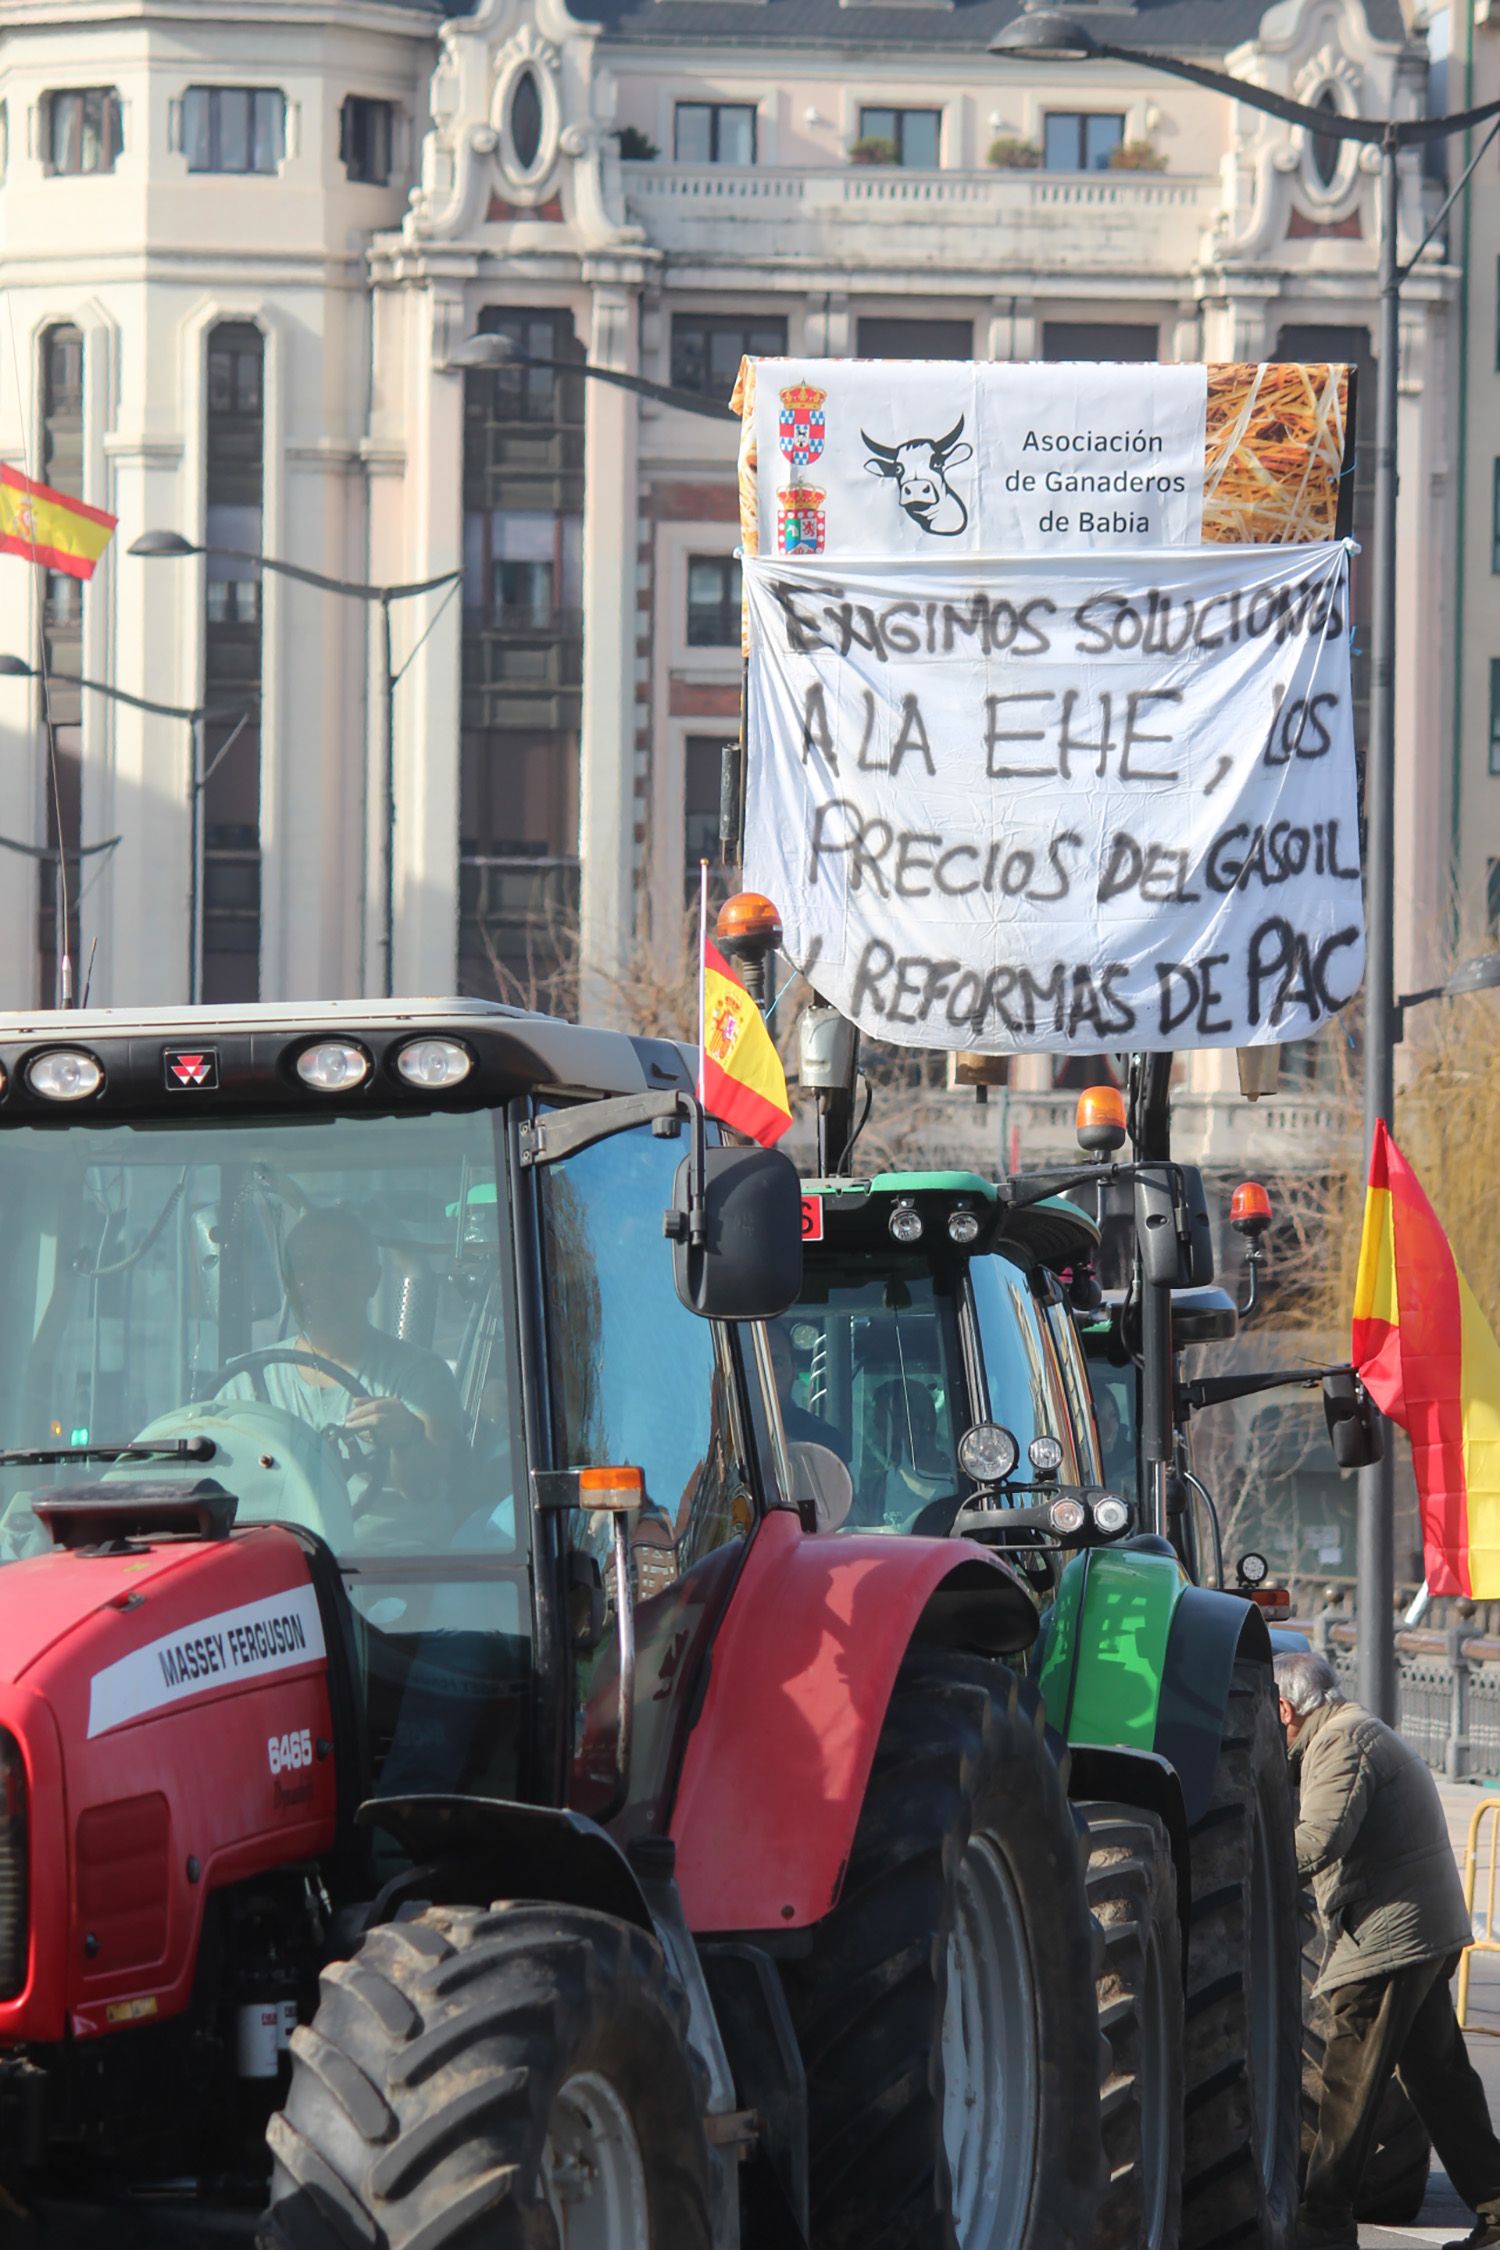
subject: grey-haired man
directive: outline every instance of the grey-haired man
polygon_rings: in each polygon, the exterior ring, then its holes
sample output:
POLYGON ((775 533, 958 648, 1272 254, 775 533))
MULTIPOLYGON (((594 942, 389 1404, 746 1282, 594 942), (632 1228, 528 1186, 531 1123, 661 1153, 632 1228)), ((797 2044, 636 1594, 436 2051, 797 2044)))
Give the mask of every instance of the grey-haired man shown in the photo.
POLYGON ((1479 2217, 1471 2234, 1448 2250, 1500 2250, 1500 2151, 1482 2086, 1456 2020, 1449 1983, 1471 1930, 1440 1799, 1427 1766, 1398 1734, 1345 1697, 1327 1660, 1309 1651, 1281 1655, 1275 1663, 1281 1718, 1300 1792, 1295 1854, 1300 1878, 1311 1881, 1331 1944, 1317 1990, 1328 1996, 1331 2015, 1315 2144, 1309 2160, 1297 2233, 1298 2250, 1358 2250, 1353 2206, 1373 2137, 1381 2096, 1394 2068, 1419 2113, 1455 2188, 1479 2217))

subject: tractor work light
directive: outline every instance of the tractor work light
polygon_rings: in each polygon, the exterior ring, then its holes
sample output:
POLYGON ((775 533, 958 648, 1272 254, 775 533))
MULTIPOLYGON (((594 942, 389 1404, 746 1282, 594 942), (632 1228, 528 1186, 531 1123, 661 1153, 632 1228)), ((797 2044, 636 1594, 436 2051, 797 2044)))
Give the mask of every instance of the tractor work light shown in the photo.
POLYGON ((33 1093, 48 1100, 70 1102, 87 1099, 100 1091, 104 1081, 103 1068, 94 1056, 82 1050, 56 1049, 34 1057, 26 1067, 26 1083, 33 1093))
POLYGON ((1054 1475, 1060 1469, 1063 1459, 1063 1448, 1059 1439, 1049 1434, 1043 1434, 1033 1439, 1028 1446, 1028 1458, 1033 1468, 1041 1475, 1054 1475))
POLYGON ((1238 1562, 1237 1571, 1241 1585, 1247 1587, 1261 1586, 1269 1577, 1269 1565, 1265 1555, 1252 1551, 1241 1556, 1238 1562))
POLYGON ((370 1075, 370 1057, 362 1047, 349 1042, 325 1041, 304 1049, 296 1059, 297 1076, 317 1093, 332 1094, 347 1091, 362 1084, 370 1075))
POLYGON ((981 1423, 968 1429, 959 1442, 958 1459, 961 1469, 974 1483, 985 1484, 997 1482, 1008 1476, 1016 1465, 1018 1454, 1017 1441, 1009 1431, 994 1423, 981 1423))
POLYGON ((19 1744, 9 1732, 0 1728, 0 1999, 14 1998, 25 1986, 29 1945, 28 1911, 27 1780, 19 1744))
POLYGON ((1048 1512, 1048 1518, 1051 1528, 1062 1537, 1070 1536, 1083 1528, 1087 1519, 1087 1510, 1083 1502, 1074 1497, 1063 1497, 1053 1502, 1048 1512))
POLYGON ((426 1038, 409 1042, 401 1047, 395 1058, 398 1074, 411 1085, 423 1091, 443 1091, 459 1084, 471 1074, 473 1059, 468 1049, 455 1041, 443 1038, 426 1038))
POLYGON ((1119 1088, 1110 1084, 1084 1088, 1078 1099, 1075 1124, 1076 1138, 1083 1149, 1094 1154, 1103 1155, 1115 1153, 1124 1145, 1127 1135, 1125 1097, 1119 1088))
POLYGON ((1100 1533, 1111 1538, 1124 1531, 1130 1522, 1130 1510, 1127 1502, 1118 1495, 1106 1493, 1093 1504, 1094 1524, 1100 1533))
POLYGON ((959 1205, 950 1214, 947 1221, 947 1230, 950 1240, 959 1247, 966 1247, 973 1244, 977 1238, 979 1230, 979 1221, 975 1212, 966 1205, 959 1205))
POLYGON ((898 1199, 889 1219, 889 1232, 895 1241, 903 1245, 913 1244, 920 1240, 924 1231, 923 1220, 910 1196, 898 1199))

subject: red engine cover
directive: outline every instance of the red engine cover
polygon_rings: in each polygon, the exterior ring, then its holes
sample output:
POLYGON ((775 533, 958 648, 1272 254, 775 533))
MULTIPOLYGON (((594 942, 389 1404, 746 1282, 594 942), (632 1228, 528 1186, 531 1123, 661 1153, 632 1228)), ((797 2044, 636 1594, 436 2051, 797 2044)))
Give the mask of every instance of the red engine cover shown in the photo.
POLYGON ((123 1555, 48 1554, 0 1568, 0 1724, 20 1742, 29 1781, 31 1944, 26 1983, 16 1999, 0 2002, 0 2043, 91 2035, 180 2012, 189 1997, 206 1895, 215 1888, 325 1852, 335 1837, 336 1785, 323 1630, 305 1551, 287 1531, 262 1526, 215 1544, 165 1545, 123 1555))

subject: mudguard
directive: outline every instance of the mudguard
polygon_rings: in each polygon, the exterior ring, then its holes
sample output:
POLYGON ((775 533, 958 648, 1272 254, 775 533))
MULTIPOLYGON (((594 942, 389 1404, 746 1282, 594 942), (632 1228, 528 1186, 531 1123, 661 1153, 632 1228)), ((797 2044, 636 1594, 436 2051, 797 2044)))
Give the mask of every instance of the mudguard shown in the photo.
POLYGON ((876 1748, 899 1667, 914 1640, 1015 1654, 1032 1645, 1039 1625, 1035 1595, 1009 1563, 968 1541, 803 1533, 795 1514, 776 1510, 758 1525, 714 1646, 702 1708, 688 1741, 670 1823, 681 1895, 689 1926, 697 1933, 794 1929, 818 1922, 837 1901, 876 1748))
POLYGON ((1270 1664, 1271 1652, 1266 1627, 1256 1607, 1242 1598, 1194 1587, 1170 1554, 1128 1549, 1089 1550, 1065 1567, 1043 1629, 1034 1670, 1052 1723, 1070 1744, 1153 1754, 1173 1767, 1181 1786, 1185 1818, 1190 1826, 1202 1815, 1211 1795, 1234 1664, 1243 1655, 1270 1664))

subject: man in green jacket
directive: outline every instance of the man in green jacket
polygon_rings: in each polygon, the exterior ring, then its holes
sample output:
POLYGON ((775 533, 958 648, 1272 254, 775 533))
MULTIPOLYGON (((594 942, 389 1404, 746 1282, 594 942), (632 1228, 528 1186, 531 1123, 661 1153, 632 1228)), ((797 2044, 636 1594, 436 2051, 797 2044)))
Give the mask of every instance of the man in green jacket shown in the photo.
POLYGON ((1328 1995, 1331 2015, 1315 2144, 1309 2161, 1297 2233, 1298 2250, 1358 2250, 1354 2206, 1386 2082, 1396 2069, 1458 2194, 1479 2214, 1473 2232, 1448 2250, 1483 2250, 1500 2245, 1500 2151, 1483 2090, 1456 2019, 1449 1982, 1472 1931, 1440 1801, 1429 1769, 1399 1735, 1343 1696, 1332 1666, 1311 1651, 1276 1658, 1280 1713, 1299 1790, 1296 1854, 1300 1879, 1311 1882, 1331 1944, 1317 1990, 1328 1995))

